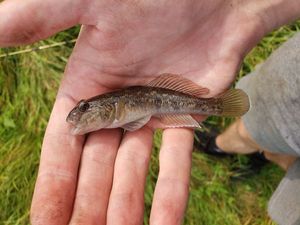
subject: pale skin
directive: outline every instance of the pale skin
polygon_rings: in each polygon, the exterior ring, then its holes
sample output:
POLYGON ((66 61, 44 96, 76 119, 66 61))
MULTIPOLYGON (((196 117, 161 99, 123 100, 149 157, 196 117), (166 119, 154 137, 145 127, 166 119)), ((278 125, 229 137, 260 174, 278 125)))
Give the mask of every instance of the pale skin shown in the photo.
POLYGON ((296 156, 280 154, 273 153, 272 149, 267 149, 262 147, 255 142, 247 130, 244 124, 242 119, 239 119, 233 123, 227 130, 218 136, 217 135, 216 142, 217 146, 225 152, 229 153, 244 154, 249 154, 254 153, 259 151, 263 153, 267 159, 279 165, 282 169, 287 170, 294 162, 297 158, 296 156))
MULTIPOLYGON (((121 130, 117 129, 97 131, 85 136, 74 136, 70 134, 69 126, 65 121, 67 114, 80 99, 89 97, 121 87, 145 83, 164 72, 180 74, 209 89, 211 97, 227 89, 234 79, 244 56, 266 33, 279 26, 297 18, 300 10, 297 0, 275 0, 270 1, 252 0, 239 1, 235 0, 198 1, 184 0, 135 1, 77 0, 6 0, 0 4, 0 46, 13 46, 35 42, 76 24, 83 24, 78 40, 65 70, 44 138, 39 171, 32 202, 31 215, 31 224, 143 224, 144 188, 152 145, 153 128, 147 126, 135 132, 128 132, 122 136, 121 130)), ((163 138, 160 153, 160 170, 155 190, 149 223, 157 225, 180 224, 183 218, 188 196, 193 140, 193 131, 188 129, 166 129, 163 133, 163 138)))

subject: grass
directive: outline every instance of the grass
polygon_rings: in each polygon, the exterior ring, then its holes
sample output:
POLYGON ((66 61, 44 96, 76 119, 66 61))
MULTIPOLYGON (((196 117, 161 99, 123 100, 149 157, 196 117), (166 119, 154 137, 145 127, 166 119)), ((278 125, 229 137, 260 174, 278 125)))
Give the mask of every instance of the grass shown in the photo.
MULTIPOLYGON (((72 44, 39 51, 0 58, 0 200, 0 224, 29 224, 29 209, 38 167, 42 138, 53 103, 60 78, 72 49, 72 44)), ((269 165, 263 168, 259 173, 242 176, 237 168, 246 168, 248 164, 248 158, 244 156, 238 156, 221 160, 204 154, 194 153, 193 158, 192 179, 190 187, 190 197, 184 224, 194 225, 213 225, 222 224, 234 225, 261 224, 266 225, 274 224, 267 215, 266 210, 267 202, 284 173, 274 165, 269 165)), ((265 37, 261 42, 245 59, 239 75, 241 77, 254 70, 255 66, 265 60, 274 49, 300 29, 300 21, 291 25, 282 28, 265 37)), ((155 144, 151 162, 150 171, 147 181, 145 197, 146 210, 144 223, 148 224, 148 217, 150 210, 151 202, 158 171, 158 154, 160 143, 161 133, 157 132, 154 140, 155 144)), ((75 27, 32 46, 46 45, 75 38, 80 28, 75 27)), ((224 118, 210 118, 206 124, 222 130, 232 121, 224 118)), ((0 49, 0 55, 6 52, 24 49, 20 48, 0 49)))

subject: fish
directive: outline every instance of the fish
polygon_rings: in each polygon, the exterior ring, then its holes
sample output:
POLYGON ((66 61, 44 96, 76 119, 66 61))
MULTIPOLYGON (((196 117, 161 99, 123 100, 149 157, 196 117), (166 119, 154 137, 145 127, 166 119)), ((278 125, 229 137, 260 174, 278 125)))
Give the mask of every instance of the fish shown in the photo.
POLYGON ((132 86, 106 93, 79 101, 75 107, 69 113, 66 120, 72 126, 71 133, 75 135, 81 135, 101 129, 114 128, 122 128, 127 131, 134 131, 144 126, 153 117, 158 119, 164 126, 164 128, 177 128, 181 127, 194 128, 200 127, 200 124, 192 117, 195 115, 202 115, 229 116, 236 117, 244 115, 249 109, 250 104, 248 95, 242 89, 231 89, 216 97, 203 97, 209 93, 209 89, 198 85, 188 79, 176 74, 162 74, 144 86, 132 86))

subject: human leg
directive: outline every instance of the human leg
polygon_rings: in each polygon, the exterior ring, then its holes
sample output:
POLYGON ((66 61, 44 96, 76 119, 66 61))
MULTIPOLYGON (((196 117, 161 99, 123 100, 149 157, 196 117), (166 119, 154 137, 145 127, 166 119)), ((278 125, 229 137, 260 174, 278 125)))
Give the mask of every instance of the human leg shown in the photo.
POLYGON ((232 124, 222 133, 216 137, 216 145, 223 151, 228 153, 247 154, 253 153, 259 151, 258 145, 252 140, 245 127, 241 119, 238 119, 232 124))
POLYGON ((217 137, 216 144, 218 148, 229 153, 250 153, 256 150, 264 151, 266 158, 275 162, 288 171, 286 175, 273 195, 269 204, 269 214, 278 224, 291 225, 300 225, 300 161, 295 159, 300 156, 300 75, 300 34, 294 36, 271 55, 268 60, 264 63, 254 72, 240 80, 237 87, 245 90, 250 97, 251 102, 251 106, 250 110, 242 119, 237 121, 222 134, 217 137), (249 141, 248 137, 254 141, 256 145, 249 141), (242 121, 245 129, 241 126, 239 121, 242 121))
POLYGON ((251 137, 244 124, 242 119, 238 119, 222 133, 216 137, 216 146, 224 152, 232 154, 232 153, 239 154, 249 154, 257 152, 263 152, 265 158, 280 166, 282 169, 287 170, 294 162, 298 157, 284 154, 274 153, 274 151, 266 149, 258 145, 251 137))

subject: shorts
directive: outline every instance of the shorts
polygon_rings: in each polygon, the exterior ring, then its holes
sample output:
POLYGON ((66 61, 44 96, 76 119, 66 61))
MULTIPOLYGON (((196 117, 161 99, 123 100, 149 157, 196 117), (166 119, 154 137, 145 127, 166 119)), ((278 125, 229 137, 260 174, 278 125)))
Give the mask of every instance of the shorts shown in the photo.
MULTIPOLYGON (((238 82, 237 87, 243 89, 249 95, 251 103, 251 107, 249 111, 242 119, 248 132, 255 142, 262 147, 272 152, 291 155, 300 156, 300 34, 297 34, 278 49, 261 65, 252 73, 244 77, 238 82)), ((272 196, 269 205, 268 210, 271 217, 274 220, 280 225, 300 225, 300 158, 289 168, 287 173, 272 196)))
POLYGON ((249 111, 242 119, 248 132, 255 142, 262 147, 272 152, 300 156, 300 32, 285 43, 270 56, 267 61, 262 64, 252 73, 244 77, 238 82, 237 87, 243 89, 250 96, 251 106, 249 111))

